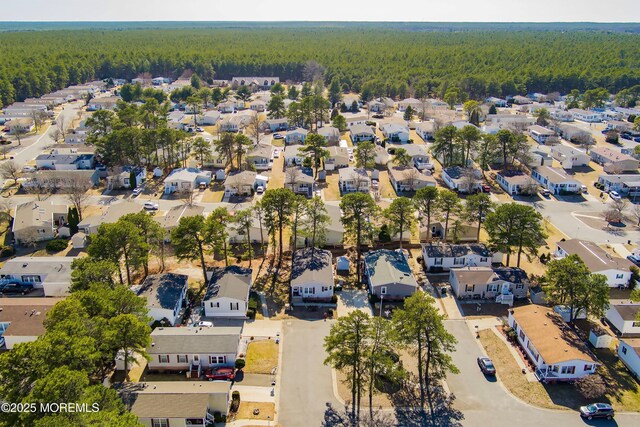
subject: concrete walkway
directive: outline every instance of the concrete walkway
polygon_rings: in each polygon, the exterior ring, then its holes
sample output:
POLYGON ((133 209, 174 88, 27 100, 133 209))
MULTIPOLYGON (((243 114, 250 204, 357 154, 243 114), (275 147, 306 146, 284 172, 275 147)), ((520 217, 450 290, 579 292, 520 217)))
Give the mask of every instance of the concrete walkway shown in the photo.
POLYGON ((537 380, 532 372, 528 367, 518 352, 514 347, 498 329, 498 328, 502 327, 502 319, 498 317, 489 317, 482 319, 474 319, 467 321, 468 327, 475 336, 477 326, 479 330, 491 330, 507 347, 521 370, 524 369, 526 372, 526 377, 529 382, 536 382, 537 380))

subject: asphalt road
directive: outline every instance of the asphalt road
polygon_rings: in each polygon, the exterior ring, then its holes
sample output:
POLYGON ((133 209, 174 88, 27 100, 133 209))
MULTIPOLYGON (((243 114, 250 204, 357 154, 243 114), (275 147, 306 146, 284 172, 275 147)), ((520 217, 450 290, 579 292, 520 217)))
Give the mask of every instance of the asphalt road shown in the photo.
MULTIPOLYGON (((51 136, 58 126, 52 124, 43 134, 23 138, 22 143, 25 146, 18 146, 13 149, 7 155, 7 159, 12 156, 12 160, 18 164, 21 168, 27 163, 39 155, 42 151, 55 142, 51 136)), ((83 101, 77 101, 77 102, 65 104, 63 108, 54 119, 58 120, 63 117, 67 128, 77 116, 78 112, 83 105, 83 101)), ((4 187, 5 183, 5 179, 0 179, 0 188, 4 187)))
POLYGON ((323 341, 334 321, 283 320, 283 349, 281 379, 279 424, 285 427, 312 426, 320 426, 325 416, 328 403, 337 408, 341 407, 334 396, 331 369, 324 364, 325 352, 323 346, 323 341))
POLYGON ((481 348, 464 320, 451 320, 446 322, 446 327, 458 340, 457 351, 452 354, 453 361, 460 370, 460 374, 447 376, 447 383, 451 392, 455 394, 456 398, 454 406, 464 413, 463 425, 471 427, 504 426, 531 427, 551 426, 558 427, 582 427, 590 425, 611 427, 616 426, 640 426, 640 415, 617 414, 615 420, 609 421, 605 420, 583 421, 575 411, 557 411, 541 409, 530 406, 518 400, 506 391, 499 382, 487 379, 480 371, 476 363, 476 358, 482 354, 481 348))
POLYGON ((584 238, 587 234, 590 240, 599 243, 626 243, 629 239, 633 243, 640 243, 640 232, 634 226, 630 224, 622 228, 612 228, 610 231, 592 228, 576 218, 573 214, 577 213, 588 214, 596 216, 608 209, 610 202, 604 203, 596 198, 589 196, 589 200, 573 201, 569 197, 564 200, 547 200, 531 202, 524 199, 517 202, 532 206, 561 231, 571 238, 584 238))

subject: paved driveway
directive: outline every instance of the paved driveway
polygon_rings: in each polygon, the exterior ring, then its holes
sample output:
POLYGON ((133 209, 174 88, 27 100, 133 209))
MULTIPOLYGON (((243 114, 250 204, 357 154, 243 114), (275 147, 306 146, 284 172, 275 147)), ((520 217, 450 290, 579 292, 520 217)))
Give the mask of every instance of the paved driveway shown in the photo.
POLYGON ((309 426, 320 426, 324 417, 328 402, 335 407, 340 407, 334 396, 331 369, 323 363, 326 356, 323 346, 324 339, 334 321, 323 321, 283 320, 283 349, 281 375, 279 423, 284 427, 309 426))
POLYGON ((446 328, 458 338, 457 351, 453 353, 453 360, 460 370, 460 375, 448 375, 447 382, 450 389, 456 396, 455 407, 464 413, 463 425, 483 427, 488 426, 504 426, 533 427, 547 426, 568 427, 582 427, 586 425, 609 426, 638 426, 640 415, 617 415, 615 421, 600 420, 591 422, 584 422, 576 412, 558 411, 539 409, 528 405, 516 399, 504 389, 500 383, 487 380, 477 367, 476 358, 482 354, 480 347, 465 321, 446 320, 446 328))
POLYGON ((357 310, 361 310, 369 315, 373 315, 371 307, 368 301, 368 295, 366 291, 362 290, 354 290, 350 289, 348 290, 344 290, 336 294, 338 296, 337 307, 337 313, 339 317, 346 316, 350 313, 357 310))

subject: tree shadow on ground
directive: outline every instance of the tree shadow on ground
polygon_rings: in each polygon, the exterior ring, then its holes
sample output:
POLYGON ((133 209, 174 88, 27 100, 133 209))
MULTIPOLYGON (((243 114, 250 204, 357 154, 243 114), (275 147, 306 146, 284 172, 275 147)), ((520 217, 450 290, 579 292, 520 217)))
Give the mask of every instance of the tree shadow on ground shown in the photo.
POLYGON ((324 419, 320 426, 325 427, 387 427, 401 424, 396 423, 391 412, 382 410, 382 408, 374 409, 372 418, 369 412, 368 408, 362 408, 360 414, 359 421, 351 413, 351 408, 348 404, 343 408, 335 408, 328 402, 326 411, 325 409, 324 419))
POLYGON ((395 416, 398 426, 409 427, 416 426, 461 427, 464 416, 461 411, 454 408, 453 403, 455 400, 455 396, 446 392, 441 385, 434 386, 432 390, 434 402, 434 413, 432 417, 429 412, 428 408, 422 409, 420 404, 419 389, 417 378, 415 375, 411 375, 409 380, 405 381, 399 391, 390 397, 395 408, 395 416))

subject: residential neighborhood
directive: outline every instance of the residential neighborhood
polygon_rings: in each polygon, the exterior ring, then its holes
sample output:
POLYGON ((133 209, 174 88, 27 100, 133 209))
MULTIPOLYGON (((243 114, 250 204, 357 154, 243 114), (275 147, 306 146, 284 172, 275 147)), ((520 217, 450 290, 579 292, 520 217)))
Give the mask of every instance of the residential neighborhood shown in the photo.
POLYGON ((499 93, 454 86, 421 90, 415 80, 402 90, 349 86, 342 75, 313 61, 262 70, 243 69, 233 76, 226 67, 215 74, 194 66, 179 71, 114 75, 64 87, 1 108, 3 157, 0 162, 2 244, 0 248, 0 368, 2 400, 40 398, 37 392, 78 370, 84 392, 70 397, 79 401, 106 391, 126 421, 112 425, 178 426, 503 425, 526 418, 522 425, 581 425, 591 405, 610 405, 618 426, 637 425, 640 409, 640 177, 640 110, 610 91, 593 102, 591 89, 568 93, 505 83, 499 93), (304 78, 292 79, 285 67, 304 68, 304 78), (12 375, 2 370, 18 364, 12 375))

